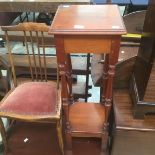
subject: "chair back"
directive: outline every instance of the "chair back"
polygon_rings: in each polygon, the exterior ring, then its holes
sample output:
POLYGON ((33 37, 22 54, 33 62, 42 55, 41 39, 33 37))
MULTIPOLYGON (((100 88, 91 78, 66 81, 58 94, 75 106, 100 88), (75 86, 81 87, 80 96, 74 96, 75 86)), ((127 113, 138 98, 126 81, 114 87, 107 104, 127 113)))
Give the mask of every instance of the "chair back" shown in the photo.
POLYGON ((9 33, 7 32, 15 31, 13 32, 19 31, 23 33, 22 37, 23 37, 24 40, 23 45, 19 52, 21 53, 25 53, 23 55, 19 54, 19 58, 21 55, 21 63, 25 62, 27 67, 29 68, 31 79, 33 81, 46 81, 48 80, 47 73, 47 67, 52 59, 52 56, 50 52, 50 49, 46 50, 47 47, 51 47, 53 45, 46 45, 45 38, 45 34, 46 36, 49 29, 49 28, 46 24, 42 23, 38 23, 28 22, 26 23, 21 23, 17 25, 11 26, 2 26, 2 30, 5 31, 6 43, 8 51, 9 58, 12 69, 12 74, 14 86, 17 86, 16 70, 16 66, 14 64, 16 54, 14 52, 12 48, 12 44, 14 43, 9 40, 9 33))

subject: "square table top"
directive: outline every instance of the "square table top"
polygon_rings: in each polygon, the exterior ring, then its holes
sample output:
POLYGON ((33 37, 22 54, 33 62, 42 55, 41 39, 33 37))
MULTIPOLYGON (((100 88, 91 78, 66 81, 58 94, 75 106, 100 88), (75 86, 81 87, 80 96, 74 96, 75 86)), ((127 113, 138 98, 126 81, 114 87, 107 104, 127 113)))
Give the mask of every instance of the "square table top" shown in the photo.
POLYGON ((58 9, 51 26, 49 32, 49 34, 84 34, 99 35, 119 35, 124 34, 126 33, 126 29, 123 22, 119 9, 117 5, 60 5, 58 9))

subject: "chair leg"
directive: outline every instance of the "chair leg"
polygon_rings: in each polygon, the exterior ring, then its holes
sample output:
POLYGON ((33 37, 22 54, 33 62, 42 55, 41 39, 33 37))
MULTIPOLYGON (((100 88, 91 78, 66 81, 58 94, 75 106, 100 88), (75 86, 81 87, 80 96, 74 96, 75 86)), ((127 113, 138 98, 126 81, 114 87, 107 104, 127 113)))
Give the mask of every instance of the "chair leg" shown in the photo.
POLYGON ((8 149, 8 142, 7 141, 5 129, 2 119, 0 117, 0 130, 2 138, 2 140, 4 145, 5 151, 5 155, 6 153, 6 152, 8 149))
POLYGON ((59 144, 62 154, 63 155, 64 155, 64 147, 63 140, 62 131, 62 127, 61 120, 57 122, 57 132, 59 144))
POLYGON ((107 133, 103 133, 101 139, 101 151, 100 155, 107 155, 108 153, 108 140, 109 142, 108 137, 108 133, 106 132, 107 133))
POLYGON ((66 141, 66 155, 72 155, 72 139, 70 131, 66 131, 65 133, 66 141))

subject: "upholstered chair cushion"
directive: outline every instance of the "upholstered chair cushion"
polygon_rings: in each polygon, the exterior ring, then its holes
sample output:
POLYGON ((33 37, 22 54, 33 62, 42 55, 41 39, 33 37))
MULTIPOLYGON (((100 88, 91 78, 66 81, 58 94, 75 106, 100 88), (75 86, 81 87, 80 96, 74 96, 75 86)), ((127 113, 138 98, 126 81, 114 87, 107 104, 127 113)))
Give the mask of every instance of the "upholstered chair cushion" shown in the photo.
POLYGON ((18 114, 39 115, 44 115, 48 114, 55 113, 57 100, 57 88, 55 83, 39 82, 29 82, 20 85, 11 92, 0 106, 0 111, 3 112, 8 112, 16 114, 17 113, 18 114))

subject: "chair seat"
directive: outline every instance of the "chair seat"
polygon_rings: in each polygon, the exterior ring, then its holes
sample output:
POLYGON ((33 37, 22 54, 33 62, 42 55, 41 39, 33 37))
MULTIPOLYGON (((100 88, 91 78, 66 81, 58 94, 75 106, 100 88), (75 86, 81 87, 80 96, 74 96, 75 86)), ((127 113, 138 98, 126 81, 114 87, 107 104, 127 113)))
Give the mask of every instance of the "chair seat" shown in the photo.
POLYGON ((0 106, 0 115, 3 116, 13 116, 18 117, 18 115, 31 116, 36 116, 34 115, 41 116, 52 115, 50 116, 56 115, 57 109, 57 88, 55 83, 54 82, 50 83, 44 82, 29 82, 20 85, 12 91, 9 95, 5 97, 0 106))
POLYGON ((75 132, 83 133, 87 132, 88 133, 98 133, 98 134, 102 133, 103 129, 103 127, 105 120, 105 109, 104 105, 96 103, 89 103, 81 102, 77 102, 70 106, 69 113, 69 120, 73 134, 75 132))

